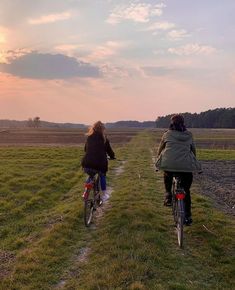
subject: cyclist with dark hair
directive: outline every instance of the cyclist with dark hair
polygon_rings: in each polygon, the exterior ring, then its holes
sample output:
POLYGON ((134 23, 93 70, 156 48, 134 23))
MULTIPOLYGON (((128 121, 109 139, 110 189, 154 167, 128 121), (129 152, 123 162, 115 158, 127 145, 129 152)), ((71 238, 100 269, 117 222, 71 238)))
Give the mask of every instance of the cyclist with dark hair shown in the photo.
POLYGON ((82 160, 82 166, 85 172, 89 175, 94 175, 97 171, 100 176, 101 189, 104 196, 106 193, 106 173, 108 170, 108 165, 107 154, 111 159, 115 159, 115 155, 112 149, 109 141, 105 134, 105 125, 100 121, 95 122, 89 129, 87 133, 86 132, 87 138, 84 149, 85 151, 85 155, 82 160))
POLYGON ((192 133, 186 129, 183 116, 179 114, 171 116, 171 122, 169 128, 163 135, 160 143, 158 149, 158 158, 156 164, 157 168, 164 171, 164 177, 165 191, 166 189, 164 204, 166 206, 172 206, 172 184, 173 176, 176 172, 180 176, 182 186, 186 192, 185 201, 185 225, 192 225, 191 208, 191 202, 190 189, 193 179, 193 172, 196 171, 201 172, 201 167, 200 163, 196 160, 196 150, 195 145, 193 139, 192 133))

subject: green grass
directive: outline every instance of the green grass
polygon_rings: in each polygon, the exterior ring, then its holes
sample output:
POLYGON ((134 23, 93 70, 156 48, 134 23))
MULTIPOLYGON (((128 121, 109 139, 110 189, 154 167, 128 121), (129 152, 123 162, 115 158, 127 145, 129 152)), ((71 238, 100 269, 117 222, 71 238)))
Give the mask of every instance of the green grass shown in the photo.
POLYGON ((56 289, 60 282, 65 282, 64 289, 205 289, 234 289, 234 220, 213 208, 212 203, 206 198, 197 194, 197 187, 192 188, 194 226, 185 229, 185 247, 182 251, 178 248, 170 209, 162 206, 164 188, 161 173, 155 173, 152 162, 151 150, 154 151, 154 141, 155 137, 152 133, 142 132, 127 145, 115 148, 118 159, 126 160, 124 173, 116 175, 114 169, 120 165, 119 161, 110 162, 110 170, 108 176, 108 182, 114 189, 109 205, 104 215, 96 223, 96 229, 84 227, 82 218, 83 208, 81 193, 84 177, 80 168, 80 160, 83 153, 80 148, 18 148, 0 149, 1 162, 0 169, 0 257, 7 257, 0 266, 0 289, 56 289), (89 249, 87 260, 82 262, 78 258, 82 250, 89 249))
POLYGON ((2 255, 9 255, 13 258, 2 265, 1 272, 5 272, 11 274, 3 276, 1 289, 49 289, 52 284, 58 279, 58 271, 63 268, 71 254, 71 248, 75 247, 74 242, 79 239, 78 222, 78 214, 81 217, 82 208, 78 201, 81 190, 84 177, 80 168, 80 163, 82 150, 78 148, 11 148, 7 149, 3 148, 0 152, 2 162, 0 166, 0 194, 1 198, 0 215, 0 247, 2 255))
POLYGON ((197 151, 197 155, 200 160, 235 160, 235 150, 231 150, 213 149, 198 149, 197 151))

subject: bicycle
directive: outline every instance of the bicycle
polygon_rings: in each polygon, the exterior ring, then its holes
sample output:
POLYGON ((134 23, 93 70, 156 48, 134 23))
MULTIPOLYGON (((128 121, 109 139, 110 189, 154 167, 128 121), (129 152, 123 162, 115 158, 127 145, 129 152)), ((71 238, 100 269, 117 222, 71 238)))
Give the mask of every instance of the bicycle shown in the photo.
POLYGON ((180 176, 176 175, 173 176, 172 193, 172 211, 174 219, 177 232, 178 244, 181 249, 183 246, 183 240, 184 234, 183 230, 185 218, 185 195, 186 195, 185 191, 182 187, 181 184, 181 180, 180 176))
POLYGON ((102 200, 100 196, 100 177, 99 172, 98 172, 94 170, 90 170, 87 172, 89 176, 84 186, 85 187, 83 195, 84 205, 84 222, 86 227, 89 227, 92 221, 94 212, 94 210, 95 212, 97 207, 102 205, 102 200))

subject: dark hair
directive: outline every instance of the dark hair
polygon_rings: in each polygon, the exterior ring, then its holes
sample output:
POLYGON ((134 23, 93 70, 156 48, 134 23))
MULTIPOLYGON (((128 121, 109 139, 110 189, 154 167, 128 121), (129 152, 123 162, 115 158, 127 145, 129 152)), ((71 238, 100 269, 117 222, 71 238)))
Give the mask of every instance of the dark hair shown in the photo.
POLYGON ((169 128, 171 130, 182 131, 180 132, 186 131, 186 128, 184 124, 184 119, 182 115, 178 114, 171 116, 171 122, 169 128))

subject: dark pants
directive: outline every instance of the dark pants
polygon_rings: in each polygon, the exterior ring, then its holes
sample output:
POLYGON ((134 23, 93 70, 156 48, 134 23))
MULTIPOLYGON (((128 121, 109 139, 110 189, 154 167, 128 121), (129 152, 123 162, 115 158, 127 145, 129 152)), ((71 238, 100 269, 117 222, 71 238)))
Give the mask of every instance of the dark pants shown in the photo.
MULTIPOLYGON (((181 184, 184 189, 186 193, 185 200, 185 213, 186 217, 190 217, 191 215, 191 201, 190 188, 192 184, 193 178, 193 174, 190 172, 177 172, 181 179, 181 184)), ((172 186, 173 176, 176 172, 174 172, 164 171, 164 181, 166 192, 172 194, 172 186)))

